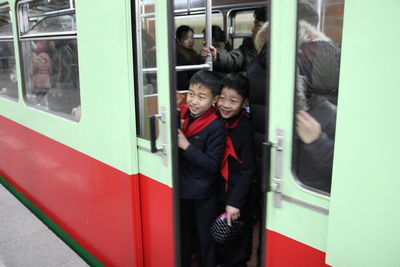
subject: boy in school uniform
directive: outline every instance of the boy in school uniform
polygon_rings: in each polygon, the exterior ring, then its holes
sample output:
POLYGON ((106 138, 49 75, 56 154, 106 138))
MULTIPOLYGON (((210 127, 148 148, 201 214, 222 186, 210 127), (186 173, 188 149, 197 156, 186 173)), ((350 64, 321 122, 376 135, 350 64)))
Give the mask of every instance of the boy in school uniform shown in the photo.
POLYGON ((190 80, 186 104, 180 106, 181 129, 178 129, 178 145, 180 149, 179 160, 179 182, 180 204, 181 250, 181 267, 191 267, 191 258, 193 250, 197 248, 201 266, 216 267, 216 256, 215 245, 210 232, 210 227, 217 215, 216 186, 225 145, 225 126, 219 118, 213 105, 217 102, 221 86, 219 77, 213 72, 203 70, 194 74, 190 80))
POLYGON ((245 266, 251 255, 252 237, 252 204, 250 190, 255 179, 255 162, 253 150, 252 131, 252 125, 249 119, 245 108, 248 103, 248 79, 241 74, 229 73, 222 81, 222 88, 217 105, 220 116, 226 124, 227 132, 226 146, 221 168, 221 176, 219 180, 220 204, 220 212, 226 211, 228 225, 232 225, 232 221, 240 220, 245 224, 239 236, 225 244, 218 247, 218 260, 221 266, 245 266))

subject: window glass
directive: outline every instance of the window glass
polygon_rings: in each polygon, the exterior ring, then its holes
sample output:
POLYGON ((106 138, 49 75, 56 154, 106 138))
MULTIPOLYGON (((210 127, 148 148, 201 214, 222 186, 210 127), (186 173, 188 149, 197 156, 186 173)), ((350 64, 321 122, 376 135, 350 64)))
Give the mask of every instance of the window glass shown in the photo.
POLYGON ((339 74, 339 70, 343 12, 344 1, 324 0, 320 3, 322 7, 319 11, 312 1, 308 2, 300 0, 298 6, 298 20, 297 61, 295 97, 293 168, 299 183, 307 188, 329 194, 331 185, 335 132, 339 74))
POLYGON ((20 6, 25 10, 24 14, 25 18, 20 22, 24 22, 20 27, 20 35, 33 35, 43 33, 59 33, 71 31, 76 31, 75 12, 74 7, 70 4, 71 0, 37 0, 35 1, 27 1, 29 2, 20 6))
POLYGON ((14 45, 13 40, 9 5, 2 5, 0 8, 0 95, 7 98, 16 99, 18 98, 17 81, 15 66, 14 45))
POLYGON ((230 36, 232 38, 233 44, 233 48, 236 49, 242 44, 244 37, 250 37, 254 24, 254 15, 253 17, 254 10, 247 10, 245 11, 240 11, 236 13, 235 14, 233 20, 233 27, 230 36))
POLYGON ((19 3, 18 8, 20 23, 21 54, 23 70, 23 88, 25 99, 28 105, 74 120, 79 120, 80 116, 80 96, 78 54, 76 34, 75 13, 73 1, 58 1, 25 1, 19 3), (45 22, 57 22, 56 24, 45 26, 45 22), (31 24, 31 20, 36 21, 38 24, 31 24), (25 25, 30 25, 27 31, 25 25))
POLYGON ((137 51, 135 52, 136 68, 136 85, 137 91, 136 98, 139 127, 137 127, 137 134, 141 137, 146 139, 150 138, 149 124, 148 119, 149 115, 157 114, 158 112, 157 99, 158 101, 157 88, 156 39, 155 16, 155 5, 154 1, 144 0, 135 1, 136 5, 137 18, 136 25, 136 45, 137 51))
MULTIPOLYGON (((194 31, 194 38, 195 40, 193 49, 197 52, 200 53, 201 50, 203 46, 203 40, 204 36, 203 31, 205 28, 205 15, 203 14, 201 15, 180 16, 175 18, 175 24, 176 30, 179 26, 184 25, 190 26, 194 31)), ((224 27, 223 22, 223 17, 221 13, 213 13, 211 17, 212 25, 214 25, 219 26, 223 31, 224 27)))

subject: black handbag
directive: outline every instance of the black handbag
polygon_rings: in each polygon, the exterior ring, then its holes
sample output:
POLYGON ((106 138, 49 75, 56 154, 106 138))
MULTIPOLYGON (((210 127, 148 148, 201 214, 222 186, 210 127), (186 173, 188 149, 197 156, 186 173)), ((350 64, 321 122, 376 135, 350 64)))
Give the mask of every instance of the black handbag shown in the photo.
POLYGON ((243 221, 239 220, 232 221, 232 226, 229 226, 227 222, 227 215, 225 211, 223 214, 222 214, 215 220, 210 229, 212 237, 218 243, 224 244, 235 239, 240 233, 243 229, 244 225, 243 221))

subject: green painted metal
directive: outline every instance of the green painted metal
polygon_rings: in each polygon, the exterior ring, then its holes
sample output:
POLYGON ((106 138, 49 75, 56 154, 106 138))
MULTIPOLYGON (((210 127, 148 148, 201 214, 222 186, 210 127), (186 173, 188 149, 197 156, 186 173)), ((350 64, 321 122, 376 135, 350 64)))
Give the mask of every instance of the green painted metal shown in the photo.
MULTIPOLYGON (((0 97, 0 115, 4 116, 29 128, 88 155, 128 174, 134 174, 138 172, 136 146, 136 132, 134 98, 133 64, 132 38, 130 0, 116 0, 112 2, 104 0, 89 1, 85 0, 75 0, 77 26, 80 85, 82 109, 81 120, 77 123, 27 106, 22 97, 16 102, 0 97)), ((15 0, 10 0, 15 41, 16 66, 18 79, 21 80, 20 67, 20 57, 18 49, 15 9, 15 0)), ((19 81, 19 96, 22 95, 22 87, 19 81)))
POLYGON ((399 208, 400 198, 398 191, 400 187, 399 170, 400 133, 398 104, 400 97, 399 83, 400 55, 399 51, 400 43, 399 22, 400 2, 396 0, 380 1, 355 1, 347 0, 345 4, 344 30, 343 37, 340 82, 340 90, 335 152, 332 194, 329 223, 327 262, 333 266, 375 266, 386 267, 399 266, 400 260, 399 248, 400 244, 400 217, 399 208))
MULTIPOLYGON (((292 171, 292 160, 291 156, 292 150, 293 116, 293 102, 295 83, 295 62, 296 40, 296 9, 297 1, 293 0, 281 1, 273 0, 271 4, 271 46, 270 69, 270 97, 269 140, 275 141, 276 129, 283 129, 285 138, 283 146, 282 179, 282 193, 289 196, 320 207, 325 208, 329 208, 329 198, 302 188, 296 183, 292 171)), ((273 206, 273 192, 267 193, 268 200, 267 205, 266 228, 280 233, 291 238, 325 252, 326 248, 327 223, 328 216, 317 211, 283 200, 281 209, 273 206)), ((272 164, 271 169, 271 175, 273 176, 275 172, 275 166, 272 164)), ((272 163, 273 163, 275 158, 274 151, 272 148, 272 163)))
POLYGON ((169 37, 168 32, 168 5, 167 1, 155 1, 156 21, 156 27, 157 67, 158 108, 158 112, 165 112, 166 116, 166 123, 159 122, 159 135, 157 141, 157 147, 161 147, 162 144, 166 144, 166 154, 158 153, 154 154, 149 152, 150 146, 150 142, 143 140, 138 140, 139 147, 138 151, 139 163, 139 172, 153 179, 172 187, 172 163, 171 152, 170 115, 171 109, 170 100, 169 75, 170 71, 169 54, 171 50, 168 46, 168 41, 169 37))
POLYGON ((65 232, 54 222, 47 216, 28 199, 17 190, 9 183, 2 177, 0 175, 0 183, 9 191, 26 207, 39 219, 52 231, 72 249, 76 253, 91 266, 105 266, 95 258, 81 246, 65 232))

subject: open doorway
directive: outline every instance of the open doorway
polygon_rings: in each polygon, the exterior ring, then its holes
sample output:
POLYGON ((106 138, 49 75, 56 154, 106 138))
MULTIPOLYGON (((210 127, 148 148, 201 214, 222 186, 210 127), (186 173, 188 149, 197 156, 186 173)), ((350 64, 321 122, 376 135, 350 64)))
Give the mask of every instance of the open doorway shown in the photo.
MULTIPOLYGON (((267 67, 266 32, 264 25, 269 20, 268 7, 269 3, 265 1, 189 1, 175 0, 173 10, 173 17, 174 31, 170 31, 170 39, 174 38, 175 74, 171 87, 178 91, 177 98, 186 101, 188 93, 192 94, 190 87, 192 77, 200 70, 208 70, 216 73, 221 80, 229 73, 239 73, 245 77, 250 76, 263 90, 261 95, 250 95, 250 105, 245 105, 246 115, 251 122, 252 112, 259 108, 260 101, 265 105, 268 95, 267 67), (257 52, 254 41, 259 30, 264 30, 264 39, 257 52), (209 50, 207 56, 204 52, 204 47, 208 48, 211 44, 215 48, 216 56, 209 50), (260 52, 264 54, 259 56, 260 52)), ((263 248, 266 210, 265 203, 265 191, 262 185, 262 170, 269 168, 267 161, 263 156, 262 143, 268 141, 267 134, 266 121, 259 123, 258 117, 254 119, 260 124, 252 125, 254 132, 249 139, 256 144, 251 148, 254 155, 251 176, 251 182, 244 186, 246 205, 238 207, 243 218, 247 212, 247 234, 239 235, 234 242, 238 244, 236 258, 243 266, 257 266, 258 262, 264 263, 263 256, 259 252, 265 251, 263 248)), ((183 227, 182 223, 188 223, 181 218, 191 218, 190 224, 196 226, 195 213, 184 211, 183 203, 197 198, 186 198, 182 203, 182 186, 179 180, 183 173, 179 173, 175 178, 174 185, 174 192, 176 212, 176 237, 180 237, 176 244, 178 260, 184 261, 182 266, 201 266, 207 258, 202 256, 202 244, 199 240, 199 227, 194 227, 190 230, 193 235, 191 247, 189 249, 186 241, 182 242, 183 227), (189 261, 182 258, 182 253, 187 254, 188 248, 191 253, 189 261)), ((213 220, 226 210, 227 205, 226 192, 232 193, 232 191, 216 190, 217 209, 213 220)), ((227 261, 224 250, 230 246, 216 244, 216 259, 219 265, 234 266, 227 261)), ((178 162, 177 168, 178 173, 188 161, 182 159, 182 151, 177 151, 176 158, 178 162)), ((216 175, 219 181, 214 185, 217 189, 221 184, 226 183, 221 176, 216 175)), ((194 172, 193 168, 183 172, 194 172)), ((190 206, 189 210, 193 210, 194 206, 190 206)), ((236 188, 242 186, 238 183, 236 188)))

